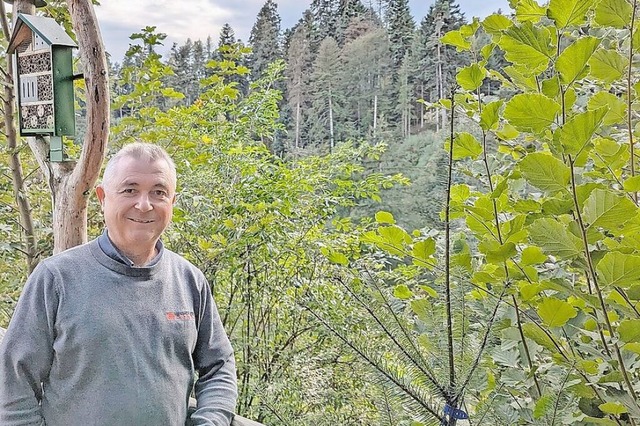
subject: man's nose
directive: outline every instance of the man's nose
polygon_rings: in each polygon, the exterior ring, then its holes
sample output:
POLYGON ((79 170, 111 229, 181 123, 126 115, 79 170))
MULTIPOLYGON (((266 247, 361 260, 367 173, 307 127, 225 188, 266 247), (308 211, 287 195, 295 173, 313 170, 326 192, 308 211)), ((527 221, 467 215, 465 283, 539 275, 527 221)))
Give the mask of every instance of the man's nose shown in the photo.
POLYGON ((151 202, 148 194, 142 193, 141 193, 138 198, 135 207, 139 210, 143 212, 149 211, 153 209, 153 206, 151 202))

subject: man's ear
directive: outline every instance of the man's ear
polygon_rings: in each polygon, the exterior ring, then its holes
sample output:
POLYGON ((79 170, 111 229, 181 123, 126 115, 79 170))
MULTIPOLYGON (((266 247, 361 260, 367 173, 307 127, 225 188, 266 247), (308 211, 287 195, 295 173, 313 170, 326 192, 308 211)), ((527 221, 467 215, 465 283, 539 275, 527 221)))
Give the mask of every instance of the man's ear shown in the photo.
POLYGON ((105 195, 105 191, 102 185, 98 185, 95 190, 96 194, 101 206, 103 206, 105 195))

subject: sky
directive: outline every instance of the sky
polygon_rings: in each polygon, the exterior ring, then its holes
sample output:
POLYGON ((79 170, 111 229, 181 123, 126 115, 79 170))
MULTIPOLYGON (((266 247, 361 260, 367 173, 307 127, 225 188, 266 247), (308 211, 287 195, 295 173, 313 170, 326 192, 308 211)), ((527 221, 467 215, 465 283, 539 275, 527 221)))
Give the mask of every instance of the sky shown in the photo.
MULTIPOLYGON (((237 38, 246 42, 257 15, 265 0, 146 0, 101 0, 101 6, 96 7, 96 12, 107 51, 112 55, 112 61, 120 63, 131 41, 129 36, 147 26, 156 26, 157 31, 167 34, 168 38, 164 42, 164 48, 158 49, 159 53, 166 53, 174 43, 183 44, 188 38, 205 41, 209 35, 216 45, 221 27, 226 23, 231 24, 237 38)), ((457 0, 468 20, 475 16, 483 18, 499 9, 509 11, 508 0, 457 0)), ((276 0, 283 30, 292 27, 301 18, 303 11, 309 7, 311 0, 276 0)), ((417 24, 423 19, 434 0, 409 0, 412 13, 417 24)), ((362 0, 366 6, 368 0, 362 0)), ((376 4, 375 0, 370 2, 376 4)))

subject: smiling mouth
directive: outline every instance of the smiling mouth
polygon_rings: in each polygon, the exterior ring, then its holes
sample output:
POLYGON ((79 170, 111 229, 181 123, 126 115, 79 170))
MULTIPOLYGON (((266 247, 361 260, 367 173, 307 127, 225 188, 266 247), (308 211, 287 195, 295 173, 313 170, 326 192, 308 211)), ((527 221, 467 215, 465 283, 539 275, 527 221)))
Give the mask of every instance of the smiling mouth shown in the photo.
POLYGON ((154 221, 152 220, 141 220, 139 219, 129 218, 129 220, 135 222, 135 223, 139 223, 146 224, 151 223, 154 221))

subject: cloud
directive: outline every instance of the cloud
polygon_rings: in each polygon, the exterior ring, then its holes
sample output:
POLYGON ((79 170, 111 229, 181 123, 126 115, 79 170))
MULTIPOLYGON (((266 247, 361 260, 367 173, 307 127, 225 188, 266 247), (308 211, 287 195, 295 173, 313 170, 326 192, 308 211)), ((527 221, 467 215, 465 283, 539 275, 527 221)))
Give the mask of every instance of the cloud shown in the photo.
POLYGON ((216 38, 223 25, 234 17, 235 11, 224 5, 222 1, 204 0, 191 0, 187 8, 183 1, 157 0, 153 1, 145 0, 108 0, 102 2, 101 6, 96 6, 96 12, 107 50, 112 54, 115 61, 119 61, 130 43, 129 36, 147 26, 155 26, 157 31, 164 33, 169 36, 165 42, 165 47, 170 47, 174 42, 182 43, 188 38, 205 40, 210 35, 216 38))

